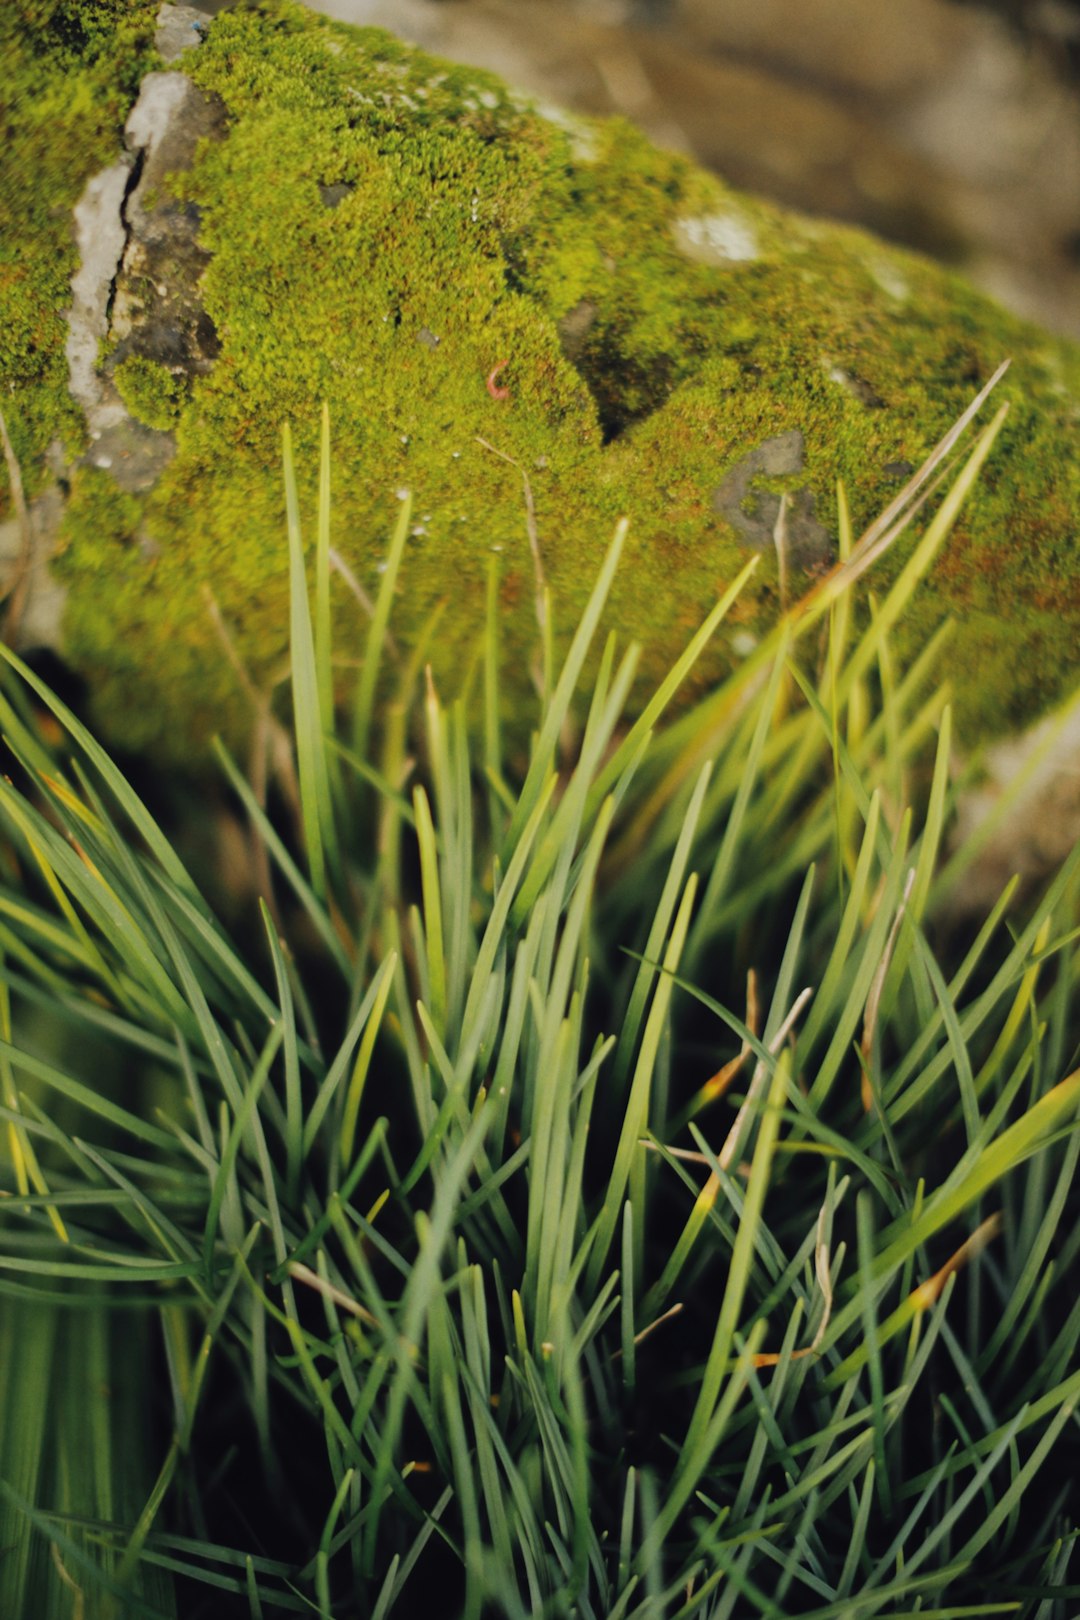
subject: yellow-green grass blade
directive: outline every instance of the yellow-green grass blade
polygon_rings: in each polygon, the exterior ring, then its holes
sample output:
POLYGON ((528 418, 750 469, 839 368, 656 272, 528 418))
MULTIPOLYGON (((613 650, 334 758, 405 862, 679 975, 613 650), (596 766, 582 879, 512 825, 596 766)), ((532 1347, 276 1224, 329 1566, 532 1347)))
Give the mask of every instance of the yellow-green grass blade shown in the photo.
POLYGON ((841 702, 855 683, 863 677, 877 660, 883 639, 905 612, 917 587, 952 528, 971 493, 1008 414, 1006 401, 979 435, 960 472, 951 485, 938 511, 931 520, 884 600, 869 630, 859 641, 844 669, 839 684, 841 702))
MULTIPOLYGON (((0 1089, 7 1114, 9 1151, 18 1190, 25 1195, 32 1186, 42 1196, 49 1192, 32 1139, 23 1122, 11 1064, 7 1057, 0 1057, 0 1089)), ((8 981, 4 980, 0 982, 0 1039, 12 1044, 11 1004, 8 981)), ((51 1203, 48 1207, 50 1221, 60 1241, 67 1242, 67 1231, 57 1206, 51 1203)), ((3 952, 0 946, 0 970, 3 966, 3 952)))
POLYGON ((751 1262, 769 1181, 780 1122, 780 1114, 789 1084, 791 1068, 789 1052, 783 1051, 776 1063, 760 1122, 747 1189, 712 1343, 676 1477, 676 1493, 708 1460, 707 1436, 725 1379, 730 1377, 733 1346, 748 1282, 751 1262))
POLYGON ((594 781, 586 807, 586 821, 590 820, 602 799, 634 757, 644 737, 652 731, 718 627, 735 603, 758 566, 760 558, 754 555, 746 564, 722 595, 664 678, 594 781))
MULTIPOLYGON (((878 1285, 893 1275, 903 1262, 992 1189, 1000 1180, 1054 1140, 1063 1128, 1075 1130, 1075 1118, 1080 1105, 1080 1069, 1046 1092, 1023 1116, 993 1141, 968 1154, 945 1184, 927 1199, 918 1215, 902 1218, 884 1233, 882 1245, 872 1261, 871 1278, 878 1285)), ((856 1322, 861 1305, 856 1298, 835 1314, 827 1340, 833 1344, 856 1322)), ((829 1375, 830 1384, 842 1382, 857 1351, 829 1375)))
POLYGON ((883 875, 882 891, 869 927, 864 934, 862 950, 841 1011, 834 1023, 832 1037, 818 1064, 809 1092, 809 1103, 812 1110, 819 1110, 832 1089, 847 1057, 857 1028, 864 1015, 892 923, 899 905, 908 869, 907 832, 910 818, 905 817, 896 847, 883 875))
POLYGON ((506 834, 504 854, 508 860, 516 848, 544 791, 553 766, 558 739, 567 716, 588 651, 597 630, 620 558, 628 529, 628 522, 624 518, 618 524, 572 641, 553 693, 545 711, 539 735, 533 747, 529 767, 506 834))
POLYGON ((375 603, 375 609, 368 629, 361 672, 353 707, 353 750, 362 759, 367 758, 375 701, 395 589, 409 531, 412 509, 412 495, 408 492, 402 502, 392 536, 375 603))
POLYGON ((279 1002, 285 1070, 286 1173, 285 1182, 291 1198, 295 1198, 303 1156, 303 1128, 300 1065, 297 1043, 295 1011, 290 978, 284 955, 284 949, 265 901, 260 899, 260 910, 271 954, 279 1002))
POLYGON ((715 1452, 731 1422, 746 1387, 754 1357, 759 1351, 766 1325, 759 1321, 751 1330, 734 1364, 728 1368, 723 1392, 713 1408, 708 1422, 704 1424, 691 1451, 689 1432, 681 1450, 679 1463, 659 1511, 643 1538, 635 1563, 636 1570, 643 1571, 656 1556, 687 1502, 698 1486, 709 1459, 715 1452))
POLYGON ((1023 1266, 1014 1280, 999 1319, 981 1351, 979 1366, 988 1370, 1006 1347, 1011 1358, 1018 1353, 1029 1334, 1019 1330, 1018 1324, 1030 1297, 1048 1281, 1054 1262, 1049 1259, 1064 1218, 1068 1199, 1074 1185, 1080 1158, 1080 1131, 1075 1131, 1067 1143, 1056 1182, 1049 1194, 1035 1182, 1029 1190, 1029 1200, 1038 1216, 1038 1225, 1029 1235, 1023 1232, 1017 1233, 1017 1246, 1026 1249, 1023 1266))
POLYGON ((0 1060, 8 1061, 14 1071, 24 1073, 37 1082, 67 1098, 91 1115, 96 1114, 106 1121, 168 1156, 172 1154, 176 1142, 170 1134, 102 1095, 99 1090, 75 1079, 56 1067, 9 1042, 0 1040, 0 1060))
POLYGON ((876 850, 880 809, 880 795, 876 792, 871 799, 857 858, 844 906, 827 961, 803 1030, 800 1045, 804 1054, 812 1051, 819 1035, 835 1015, 837 997, 859 926, 869 904, 869 886, 876 850))
POLYGON ((340 1155, 342 1164, 348 1168, 352 1159, 360 1106, 387 1000, 393 983, 397 960, 392 952, 383 966, 382 976, 377 985, 369 1016, 365 1020, 356 1058, 345 1095, 340 1132, 340 1155))
POLYGON ((352 976, 352 965, 322 902, 302 874, 254 794, 249 784, 220 740, 215 739, 213 750, 231 786, 241 801, 248 816, 269 850, 274 861, 300 902, 330 957, 349 981, 352 976))
POLYGON ((774 714, 786 661, 787 635, 782 636, 760 705, 752 739, 743 763, 735 799, 726 821, 723 838, 703 893, 701 905, 688 941, 688 962, 693 965, 708 942, 711 924, 731 877, 752 795, 756 786, 765 744, 774 722, 774 714))
POLYGON ((512 902, 523 877, 529 857, 557 782, 557 777, 553 772, 546 779, 536 796, 531 812, 513 842, 510 858, 496 896, 479 946, 463 1013, 460 1037, 463 1043, 470 1034, 473 1021, 479 1014, 498 952, 504 941, 512 902))
MULTIPOLYGON (((1015 942, 988 985, 960 1015, 960 1030, 969 1044, 1011 986, 1023 980, 1031 965, 1031 954, 1047 917, 1070 891, 1080 864, 1079 844, 1066 860, 1047 890, 1040 905, 1014 936, 1015 942)), ((907 1052, 900 1057, 886 1091, 886 1099, 891 1120, 896 1124, 932 1091, 950 1060, 948 1048, 929 1056, 938 1037, 941 1009, 919 1034, 907 1052)))
MULTIPOLYGON (((70 847, 42 817, 32 811, 20 820, 32 828, 33 844, 40 850, 56 882, 85 910, 102 935, 122 954, 132 975, 141 982, 166 1019, 190 1027, 190 1011, 139 925, 134 913, 104 873, 70 847)), ((0 784, 0 807, 6 811, 11 790, 0 784)), ((114 975, 106 967, 106 983, 118 989, 114 975)), ((82 940, 78 925, 72 926, 76 940, 82 940)), ((94 962, 102 960, 96 948, 91 952, 94 962)))
POLYGON ((423 902, 423 926, 426 951, 430 1014, 437 1030, 445 1030, 447 995, 441 891, 436 837, 427 796, 422 786, 414 787, 413 800, 414 814, 420 861, 423 902))
POLYGON ((590 1296, 598 1287, 619 1220, 634 1161, 645 1151, 640 1144, 648 1122, 651 1089, 661 1040, 668 1016, 674 984, 672 976, 678 967, 687 936, 697 888, 697 875, 692 873, 687 881, 663 959, 663 969, 654 992, 630 1086, 612 1168, 608 1179, 586 1274, 586 1291, 590 1296))
POLYGON ((209 911, 197 887, 177 855, 172 843, 159 827, 125 777, 107 753, 67 706, 52 691, 10 648, 0 642, 0 655, 19 675, 53 714, 94 766, 118 804, 170 879, 209 917, 209 911))
POLYGON ((315 647, 306 575, 290 426, 286 423, 282 430, 282 456, 285 488, 290 587, 290 654, 293 715, 305 849, 312 887, 317 897, 325 897, 327 886, 327 843, 333 848, 333 819, 315 647))
POLYGON ((111 1550, 137 1515, 139 1497, 152 1476, 146 1452, 147 1384, 140 1371, 146 1344, 136 1318, 117 1320, 115 1310, 72 1302, 65 1307, 32 1300, 17 1306, 8 1300, 0 1301, 0 1383, 5 1420, 0 1436, 0 1520, 6 1552, 0 1563, 0 1610, 6 1617, 71 1614, 74 1591, 82 1590, 83 1614, 107 1618, 122 1614, 163 1620, 176 1613, 169 1577, 148 1569, 123 1571, 111 1550), (114 1387, 113 1367, 122 1343, 137 1352, 126 1378, 114 1387))
POLYGON ((649 992, 657 971, 657 964, 665 941, 691 854, 712 769, 711 762, 706 762, 700 772, 682 821, 680 832, 659 897, 624 1016, 621 1021, 613 1067, 613 1081, 620 1090, 628 1076, 649 992))
POLYGON ((571 859, 582 828, 591 825, 585 818, 585 807, 590 783, 628 695, 636 667, 639 649, 631 647, 622 662, 613 683, 608 686, 616 642, 612 634, 606 642, 591 702, 579 758, 550 823, 539 844, 511 911, 511 923, 519 927, 556 869, 562 870, 564 881, 551 884, 557 903, 576 883, 571 859))
POLYGON ((279 1023, 270 1033, 253 1071, 240 1107, 231 1123, 211 1189, 203 1239, 203 1266, 208 1284, 212 1284, 214 1273, 214 1253, 222 1205, 229 1190, 242 1141, 251 1126, 262 1088, 268 1078, 285 1034, 284 1025, 279 1023))
POLYGON ((320 427, 320 453, 315 564, 315 595, 314 646, 319 702, 320 729, 323 737, 329 739, 334 732, 334 708, 330 579, 330 526, 331 504, 330 443, 329 408, 323 403, 320 427))

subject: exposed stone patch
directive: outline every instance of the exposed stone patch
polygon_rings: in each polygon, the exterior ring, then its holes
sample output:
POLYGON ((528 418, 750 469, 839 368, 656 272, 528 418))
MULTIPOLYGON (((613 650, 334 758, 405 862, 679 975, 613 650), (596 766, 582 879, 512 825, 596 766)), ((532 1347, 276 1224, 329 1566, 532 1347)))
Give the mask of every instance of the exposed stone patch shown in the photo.
POLYGON ((99 367, 101 348, 110 336, 110 318, 125 252, 125 200, 133 177, 132 162, 124 159, 89 179, 73 213, 81 265, 72 279, 73 298, 66 349, 71 394, 83 408, 92 444, 85 460, 110 472, 120 486, 133 492, 151 487, 172 456, 175 446, 170 435, 155 432, 131 418, 117 389, 99 367))
POLYGON ((356 189, 353 184, 346 182, 337 182, 330 184, 320 184, 319 189, 320 197, 326 207, 332 209, 336 208, 356 189))
MULTIPOLYGON (((804 471, 805 437, 797 428, 766 440, 733 466, 713 495, 713 510, 733 527, 745 544, 760 551, 772 547, 781 511, 781 495, 754 487, 757 479, 793 476, 804 471)), ((814 500, 811 491, 801 488, 787 493, 784 520, 788 559, 798 568, 810 569, 832 558, 833 546, 829 532, 814 518, 814 500)))
POLYGON ((1065 717, 1049 716, 1019 736, 995 744, 984 754, 985 781, 960 798, 953 847, 962 847, 994 812, 1012 784, 1026 772, 1029 779, 949 899, 952 912, 987 911, 1015 872, 1030 878, 1044 876, 1060 865, 1080 836, 1080 704, 1075 699, 1065 717))
POLYGON ((876 283, 886 295, 896 303, 906 303, 911 295, 911 289, 908 281, 895 265, 887 263, 883 258, 873 257, 868 262, 868 268, 876 283))
POLYGON ((167 62, 174 62, 190 47, 201 42, 203 33, 212 19, 210 14, 194 6, 183 4, 163 4, 158 13, 154 44, 159 55, 167 62))
POLYGON ((118 391, 99 367, 101 351, 110 334, 110 317, 127 238, 124 220, 125 201, 133 175, 132 161, 124 159, 89 179, 74 211, 76 241, 81 263, 72 280, 73 301, 68 320, 66 349, 70 391, 84 411, 92 446, 85 460, 109 472, 123 488, 134 491, 150 488, 170 460, 175 448, 171 435, 156 433, 131 418, 118 391))
POLYGON ((92 436, 100 433, 123 417, 125 411, 118 397, 106 402, 97 368, 100 346, 107 336, 110 302, 126 239, 122 210, 131 172, 130 163, 123 159, 89 179, 74 210, 75 234, 81 264, 71 281, 73 301, 68 320, 69 330, 66 345, 70 392, 84 410, 92 436))
POLYGON ((750 222, 734 213, 725 213, 696 218, 682 218, 675 221, 672 227, 672 234, 679 249, 689 259, 709 265, 750 262, 758 258, 759 252, 757 236, 750 222))

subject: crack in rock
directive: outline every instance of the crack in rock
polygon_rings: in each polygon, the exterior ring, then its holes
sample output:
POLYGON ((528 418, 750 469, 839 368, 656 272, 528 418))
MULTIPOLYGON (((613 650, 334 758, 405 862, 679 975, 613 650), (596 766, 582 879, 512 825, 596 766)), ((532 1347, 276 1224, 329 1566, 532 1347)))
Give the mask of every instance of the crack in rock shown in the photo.
MULTIPOLYGON (((105 469, 123 489, 137 493, 151 488, 176 452, 173 434, 140 423, 127 408, 112 374, 131 355, 160 364, 184 378, 208 371, 218 351, 217 335, 199 300, 199 281, 210 256, 197 244, 198 214, 194 207, 172 201, 163 182, 170 172, 190 168, 199 139, 223 133, 225 118, 222 103, 201 93, 184 74, 172 71, 147 74, 125 126, 125 154, 88 179, 72 213, 78 264, 72 278, 65 347, 70 392, 85 414, 91 446, 81 463, 105 469), (101 352, 111 342, 117 346, 106 361, 101 352)), ((46 458, 55 479, 27 508, 31 547, 27 588, 20 626, 21 646, 62 648, 61 623, 66 592, 47 572, 64 511, 68 463, 58 442, 46 458)), ((212 17, 195 6, 162 4, 157 17, 156 50, 170 63, 200 40, 212 17)), ((0 525, 0 581, 10 576, 25 554, 22 521, 17 517, 0 525)))
MULTIPOLYGON (((222 135, 226 116, 219 99, 205 95, 181 72, 147 73, 125 125, 126 155, 88 180, 73 213, 79 265, 73 279, 66 348, 71 393, 84 410, 92 445, 84 461, 108 471, 121 487, 136 494, 152 487, 176 451, 173 434, 138 420, 125 403, 114 376, 125 360, 136 358, 163 366, 182 381, 209 371, 220 348, 215 330, 201 303, 198 286, 210 256, 198 243, 198 208, 171 198, 165 182, 170 173, 190 168, 200 139, 222 135), (101 348, 109 343, 113 350, 104 361, 101 348)), ((155 45, 170 62, 199 40, 210 16, 193 6, 161 6, 155 45)))
POLYGON ((184 377, 206 374, 221 348, 214 325, 203 309, 198 285, 211 256, 198 242, 199 212, 196 205, 171 198, 166 183, 168 175, 191 167, 198 143, 205 137, 221 137, 226 117, 219 99, 203 94, 182 72, 152 72, 142 79, 139 97, 126 122, 125 139, 129 149, 141 156, 141 164, 124 206, 126 243, 117 281, 110 325, 116 347, 110 363, 114 369, 132 355, 157 362, 184 377))

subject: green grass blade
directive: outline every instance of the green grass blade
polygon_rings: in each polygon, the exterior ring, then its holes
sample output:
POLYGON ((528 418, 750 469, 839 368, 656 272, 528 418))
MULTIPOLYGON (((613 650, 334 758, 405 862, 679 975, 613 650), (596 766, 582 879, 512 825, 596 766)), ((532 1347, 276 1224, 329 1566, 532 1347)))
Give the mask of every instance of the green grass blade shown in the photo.
POLYGON ((394 593, 411 521, 412 497, 411 492, 403 500, 393 532, 375 604, 375 609, 368 630, 361 673, 353 708, 353 749, 360 759, 367 759, 374 706, 394 593))
POLYGON ((290 426, 286 422, 282 431, 282 450, 286 500, 290 587, 290 652, 294 723, 306 857, 315 895, 325 897, 327 884, 327 842, 333 847, 333 821, 318 674, 303 551, 290 426))
POLYGON ((539 802, 552 769, 558 739, 566 718, 590 646, 599 624, 626 538, 629 523, 624 518, 618 524, 575 634, 543 720, 539 736, 533 748, 528 771, 508 828, 504 849, 506 859, 515 850, 539 802))

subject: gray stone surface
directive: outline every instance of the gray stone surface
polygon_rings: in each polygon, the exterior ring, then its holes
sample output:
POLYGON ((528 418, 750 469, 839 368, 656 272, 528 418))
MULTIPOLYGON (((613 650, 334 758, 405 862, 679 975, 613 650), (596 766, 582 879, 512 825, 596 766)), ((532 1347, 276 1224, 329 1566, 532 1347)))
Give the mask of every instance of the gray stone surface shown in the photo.
POLYGON ((953 843, 958 846, 974 834, 987 839, 976 862, 963 877, 951 900, 952 909, 985 914, 1013 874, 1036 875, 1053 871, 1066 857, 1080 836, 1080 700, 1079 696, 1059 714, 1047 718, 1021 736, 995 745, 985 754, 985 779, 961 798, 953 843))
POLYGON ((815 519, 812 494, 797 485, 780 493, 758 487, 765 480, 789 482, 804 469, 805 441, 802 432, 793 429, 765 440, 734 466, 713 495, 713 509, 734 527, 748 547, 759 550, 783 543, 789 560, 800 568, 813 569, 834 561, 834 547, 828 530, 815 519))
POLYGON ((131 162, 123 158, 89 179, 73 213, 80 265, 72 280, 72 305, 68 318, 69 331, 66 347, 71 393, 85 411, 91 434, 99 433, 119 419, 124 410, 118 399, 106 403, 97 367, 100 346, 108 334, 108 316, 112 290, 127 239, 122 216, 125 195, 131 176, 131 162))
POLYGON ((164 60, 171 63, 179 58, 185 50, 198 43, 202 30, 211 20, 211 12, 190 5, 163 4, 158 12, 155 39, 155 48, 164 60))

